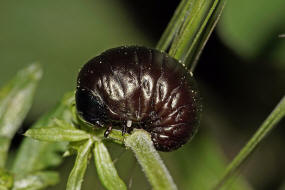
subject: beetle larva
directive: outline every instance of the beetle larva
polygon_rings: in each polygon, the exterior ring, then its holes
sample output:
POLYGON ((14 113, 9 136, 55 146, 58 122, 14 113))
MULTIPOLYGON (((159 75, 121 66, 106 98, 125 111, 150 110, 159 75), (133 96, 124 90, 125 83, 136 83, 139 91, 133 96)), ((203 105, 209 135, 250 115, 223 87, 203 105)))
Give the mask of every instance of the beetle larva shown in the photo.
POLYGON ((76 100, 76 106, 79 116, 94 126, 107 127, 105 134, 107 137, 113 127, 118 127, 123 133, 129 132, 134 128, 139 128, 147 131, 151 134, 152 140, 156 149, 162 151, 171 151, 180 147, 188 141, 195 133, 198 126, 201 108, 199 95, 194 78, 178 61, 167 54, 154 49, 136 46, 125 46, 107 50, 84 65, 79 74, 77 83, 76 100))

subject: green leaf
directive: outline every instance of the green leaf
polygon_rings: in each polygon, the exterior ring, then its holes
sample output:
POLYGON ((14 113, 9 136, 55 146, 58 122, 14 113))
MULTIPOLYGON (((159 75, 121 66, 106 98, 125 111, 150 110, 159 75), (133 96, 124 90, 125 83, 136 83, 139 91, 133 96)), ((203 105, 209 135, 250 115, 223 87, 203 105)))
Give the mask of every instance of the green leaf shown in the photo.
POLYGON ((91 137, 88 133, 82 130, 74 129, 76 128, 65 129, 58 127, 46 127, 48 128, 42 127, 44 128, 36 129, 31 129, 26 132, 24 135, 38 140, 52 142, 56 142, 69 141, 67 142, 74 141, 79 141, 87 139, 91 137))
MULTIPOLYGON (((54 143, 38 141, 30 138, 25 138, 22 143, 16 157, 15 161, 12 166, 12 171, 15 173, 30 173, 36 171, 45 169, 49 167, 56 166, 61 162, 62 156, 57 153, 62 152, 67 149, 67 143, 54 143)), ((70 107, 74 104, 74 92, 65 95, 61 102, 54 110, 49 113, 45 115, 34 124, 31 128, 39 128, 43 126, 51 126, 55 124, 55 118, 66 121, 67 122, 72 123, 72 116, 70 107)))
POLYGON ((94 142, 90 139, 80 146, 77 152, 77 155, 75 163, 73 168, 70 174, 68 179, 67 186, 66 190, 80 190, 83 180, 84 176, 88 163, 91 154, 90 154, 93 143, 94 142))
POLYGON ((13 176, 10 174, 12 173, 10 173, 5 170, 0 168, 0 190, 2 186, 2 189, 10 189, 12 187, 13 183, 13 176))
POLYGON ((264 58, 265 57, 269 58, 270 54, 275 54, 273 58, 277 61, 281 61, 284 69, 285 56, 284 58, 285 42, 284 38, 279 38, 278 35, 284 34, 285 28, 285 0, 279 0, 269 1, 267 0, 229 0, 225 9, 224 13, 218 26, 218 31, 221 38, 226 44, 238 54, 244 58, 249 59, 254 59, 258 57, 264 58))
POLYGON ((261 142, 274 128, 278 123, 285 115, 285 96, 284 96, 279 103, 271 113, 265 120, 259 128, 252 137, 242 149, 228 166, 216 186, 216 189, 219 189, 228 183, 233 175, 236 173, 239 168, 250 155, 254 150, 261 142))
POLYGON ((40 66, 36 64, 34 64, 22 70, 17 74, 15 78, 14 78, 0 90, 0 135, 5 137, 12 138, 25 117, 32 104, 33 97, 35 89, 42 75, 42 70, 40 66))
POLYGON ((10 142, 26 116, 32 104, 33 98, 34 93, 38 83, 42 75, 42 68, 38 65, 34 64, 22 70, 7 84, 0 90, 0 137, 1 141, 0 146, 0 167, 4 167, 10 142))
POLYGON ((93 151, 95 164, 96 166, 98 175, 102 183, 107 190, 126 190, 127 188, 125 184, 118 175, 115 167, 107 149, 103 143, 101 142, 95 142, 95 145, 93 151))
POLYGON ((143 130, 135 130, 132 134, 125 139, 125 145, 133 151, 145 174, 148 179, 154 190, 176 190, 177 188, 171 176, 160 157, 158 153, 155 149, 149 133, 143 130))
POLYGON ((14 183, 12 190, 38 190, 43 189, 49 186, 57 184, 59 180, 59 176, 57 172, 45 171, 41 171, 43 172, 38 172, 26 175, 22 177, 17 177, 14 183))

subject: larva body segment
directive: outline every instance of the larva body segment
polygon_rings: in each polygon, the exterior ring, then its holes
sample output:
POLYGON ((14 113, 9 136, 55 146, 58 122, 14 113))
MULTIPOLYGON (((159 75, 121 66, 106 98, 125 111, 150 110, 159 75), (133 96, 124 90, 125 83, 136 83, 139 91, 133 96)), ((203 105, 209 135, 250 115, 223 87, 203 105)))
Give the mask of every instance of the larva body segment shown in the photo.
POLYGON ((120 47, 108 50, 94 58, 84 65, 79 74, 77 82, 76 101, 76 105, 78 113, 84 120, 94 125, 118 127, 129 132, 134 128, 140 128, 148 131, 151 135, 153 143, 157 150, 164 151, 171 151, 177 149, 188 141, 194 134, 197 130, 201 108, 199 94, 194 79, 186 69, 176 60, 165 53, 149 48, 133 46, 127 47, 120 47))

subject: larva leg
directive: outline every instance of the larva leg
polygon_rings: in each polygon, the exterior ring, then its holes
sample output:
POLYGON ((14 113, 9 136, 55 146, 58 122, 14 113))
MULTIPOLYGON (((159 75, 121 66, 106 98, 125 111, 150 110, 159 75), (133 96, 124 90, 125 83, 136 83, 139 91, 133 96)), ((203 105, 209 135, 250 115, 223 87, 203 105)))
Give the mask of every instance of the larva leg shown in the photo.
POLYGON ((124 134, 125 134, 127 130, 127 126, 125 125, 123 125, 122 132, 122 136, 124 136, 124 134))
POLYGON ((109 126, 108 127, 104 133, 104 136, 106 139, 112 130, 112 126, 111 125, 109 126))

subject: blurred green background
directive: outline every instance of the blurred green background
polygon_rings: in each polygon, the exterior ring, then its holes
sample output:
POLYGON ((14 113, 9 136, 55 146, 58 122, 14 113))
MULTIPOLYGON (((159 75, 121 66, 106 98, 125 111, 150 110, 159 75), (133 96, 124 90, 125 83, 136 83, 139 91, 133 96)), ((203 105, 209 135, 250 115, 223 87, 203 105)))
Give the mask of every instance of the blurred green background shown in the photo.
MULTIPOLYGON (((200 131, 194 140, 176 152, 161 154, 164 159, 180 189, 206 189, 223 170, 228 160, 232 159, 237 152, 250 137, 285 93, 285 38, 280 37, 285 31, 285 0, 228 0, 227 6, 215 32, 211 37, 207 45, 195 72, 203 97, 204 109, 200 131)), ((81 66, 91 58, 108 48, 123 45, 142 45, 154 47, 172 15, 179 1, 123 0, 87 0, 83 1, 67 0, 51 0, 47 1, 31 0, 20 1, 10 0, 0 0, 0 87, 20 69, 33 62, 40 62, 44 69, 44 76, 37 91, 33 107, 23 127, 25 129, 42 114, 54 106, 67 91, 74 90, 77 74, 81 66)), ((284 126, 284 120, 250 158, 241 170, 245 180, 241 181, 237 178, 232 182, 238 184, 236 189, 257 189, 264 190, 279 189, 285 181, 284 126)), ((118 158, 117 167, 121 176, 128 183, 132 177, 133 184, 131 189, 150 189, 143 174, 130 152, 114 145, 110 145, 110 151, 114 158, 118 158)), ((84 185, 83 190, 102 189, 93 164, 90 164, 84 185)), ((62 183, 52 189, 64 189, 68 174, 72 168, 73 158, 68 158, 59 168, 62 174, 62 183)), ((17 148, 21 138, 20 133, 15 137, 13 149, 17 148)))
POLYGON ((0 50, 1 76, 0 85, 11 77, 16 71, 33 62, 39 62, 43 65, 45 74, 37 94, 35 104, 31 114, 36 116, 50 108, 62 97, 63 93, 74 89, 76 80, 77 74, 81 66, 91 58, 108 48, 126 44, 141 44, 148 45, 150 43, 146 34, 140 30, 132 16, 124 7, 120 2, 114 1, 97 0, 95 1, 89 0, 82 2, 74 0, 44 1, 30 0, 18 2, 18 1, 2 1, 0 3, 0 21, 1 25, 0 36, 0 50))

